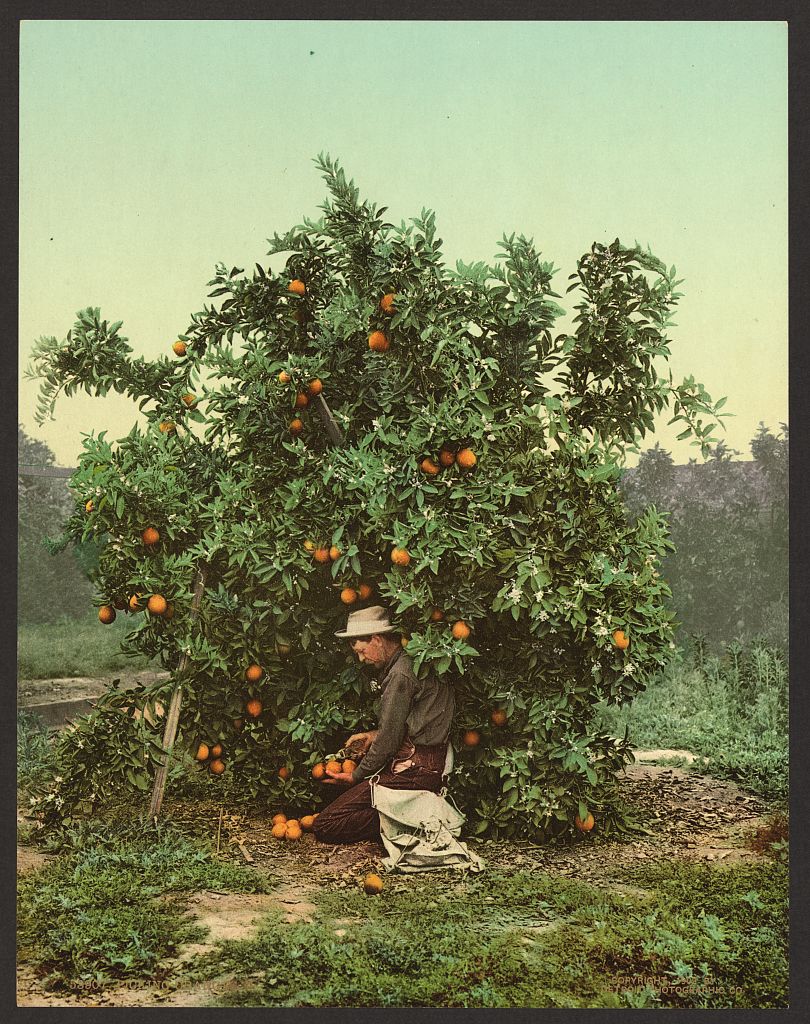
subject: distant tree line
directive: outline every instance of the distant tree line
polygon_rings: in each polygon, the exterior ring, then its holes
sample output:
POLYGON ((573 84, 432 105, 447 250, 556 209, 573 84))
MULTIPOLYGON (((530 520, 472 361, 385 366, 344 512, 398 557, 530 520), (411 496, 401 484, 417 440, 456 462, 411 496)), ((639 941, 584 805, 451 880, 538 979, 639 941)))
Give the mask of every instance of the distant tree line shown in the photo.
MULTIPOLYGON (((65 479, 18 474, 18 620, 22 623, 49 623, 65 618, 83 618, 91 608, 93 589, 87 575, 97 564, 98 549, 94 542, 66 547, 59 540, 65 522, 73 510, 74 503, 65 479)), ((55 456, 46 444, 30 438, 18 424, 18 464, 22 466, 55 466, 55 456)))
POLYGON ((670 535, 677 550, 665 560, 662 571, 670 587, 682 632, 704 638, 715 648, 736 638, 763 637, 786 652, 788 639, 788 594, 789 572, 788 537, 788 425, 783 423, 776 435, 762 423, 750 444, 753 460, 734 462, 731 457, 741 454, 720 443, 706 462, 675 466, 670 454, 657 445, 642 454, 637 467, 624 473, 621 486, 626 506, 634 518, 650 505, 669 513, 670 535))

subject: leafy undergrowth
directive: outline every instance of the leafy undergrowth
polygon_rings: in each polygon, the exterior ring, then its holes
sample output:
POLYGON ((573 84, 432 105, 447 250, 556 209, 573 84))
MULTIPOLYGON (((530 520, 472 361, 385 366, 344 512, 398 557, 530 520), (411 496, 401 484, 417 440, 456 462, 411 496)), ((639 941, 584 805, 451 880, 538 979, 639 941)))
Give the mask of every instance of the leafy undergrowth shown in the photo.
POLYGON ((50 848, 58 847, 59 855, 49 865, 20 879, 18 886, 17 930, 19 959, 33 965, 45 978, 46 988, 77 991, 108 985, 117 980, 162 981, 169 971, 161 963, 176 952, 181 944, 203 936, 203 931, 183 917, 183 895, 206 888, 239 892, 266 892, 266 879, 242 867, 215 860, 208 846, 181 837, 170 826, 120 825, 99 822, 67 828, 50 838, 50 848))
POLYGON ((787 868, 779 862, 723 868, 667 863, 628 870, 616 889, 601 888, 543 873, 490 871, 457 884, 437 877, 411 877, 402 889, 388 884, 379 897, 367 897, 360 891, 323 892, 312 924, 284 925, 270 918, 254 940, 226 942, 198 963, 197 978, 210 978, 230 971, 245 982, 222 1003, 243 1006, 633 1007, 777 1007, 787 1005, 787 868))
POLYGON ((626 727, 634 746, 641 748, 683 748, 706 758, 704 767, 713 777, 730 779, 768 799, 786 802, 788 789, 788 668, 782 653, 754 639, 748 644, 728 643, 722 656, 708 655, 699 644, 694 651, 676 654, 665 668, 651 678, 645 690, 623 707, 601 705, 597 722, 614 735, 621 735, 626 727))

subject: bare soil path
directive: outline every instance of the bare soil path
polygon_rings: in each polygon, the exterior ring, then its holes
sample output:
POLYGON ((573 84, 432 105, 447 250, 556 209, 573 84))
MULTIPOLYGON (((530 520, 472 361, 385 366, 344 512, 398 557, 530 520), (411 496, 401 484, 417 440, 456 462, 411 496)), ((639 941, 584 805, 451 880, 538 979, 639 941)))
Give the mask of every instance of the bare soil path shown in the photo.
MULTIPOLYGON (((626 867, 649 860, 717 861, 727 864, 761 860, 770 808, 764 802, 730 782, 717 780, 691 769, 649 762, 663 759, 696 760, 687 751, 637 752, 637 762, 626 770, 622 794, 652 833, 633 840, 594 844, 587 835, 571 846, 539 846, 523 841, 470 841, 489 867, 504 870, 538 870, 572 877, 621 892, 630 890, 620 877, 626 867)), ((335 846, 319 844, 308 833, 297 843, 281 843, 270 835, 271 824, 266 815, 234 812, 223 815, 221 855, 244 863, 240 842, 253 859, 253 867, 278 882, 278 888, 266 895, 201 892, 190 896, 187 913, 210 930, 208 939, 185 948, 177 959, 180 967, 197 955, 211 950, 219 939, 252 937, 268 911, 279 911, 287 924, 312 919, 320 890, 357 887, 365 871, 381 868, 382 847, 375 843, 335 846)), ((29 967, 22 963, 18 970, 18 1006, 211 1006, 236 985, 246 984, 226 975, 199 985, 180 979, 165 986, 121 986, 83 996, 56 995, 45 990, 29 967)), ((215 838, 219 816, 219 805, 166 803, 164 814, 192 836, 215 838)), ((37 869, 46 859, 31 847, 18 847, 18 871, 37 869)), ((386 880, 388 888, 405 890, 413 883, 408 876, 393 876, 386 880)), ((338 936, 355 922, 341 919, 334 921, 338 936)))

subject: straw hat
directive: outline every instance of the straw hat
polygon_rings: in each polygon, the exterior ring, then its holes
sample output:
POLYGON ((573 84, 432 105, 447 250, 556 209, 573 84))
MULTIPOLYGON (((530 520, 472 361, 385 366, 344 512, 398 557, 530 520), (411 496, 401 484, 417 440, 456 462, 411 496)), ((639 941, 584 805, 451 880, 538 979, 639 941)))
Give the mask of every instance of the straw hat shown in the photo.
POLYGON ((381 606, 372 606, 349 613, 346 630, 334 633, 337 637, 346 638, 366 637, 371 635, 392 632, 396 629, 390 622, 387 610, 381 606))

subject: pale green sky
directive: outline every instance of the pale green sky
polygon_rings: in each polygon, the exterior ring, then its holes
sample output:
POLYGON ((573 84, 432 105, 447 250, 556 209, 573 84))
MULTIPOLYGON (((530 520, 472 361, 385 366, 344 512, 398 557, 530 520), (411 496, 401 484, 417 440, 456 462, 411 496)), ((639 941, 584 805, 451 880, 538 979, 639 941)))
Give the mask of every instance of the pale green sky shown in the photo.
MULTIPOLYGON (((591 241, 639 241, 678 269, 684 294, 671 336, 673 376, 694 373, 713 397, 728 395, 725 441, 745 456, 760 419, 775 431, 787 417, 787 26, 777 22, 350 22, 39 21, 22 23, 20 63, 20 362, 23 371, 33 343, 41 334, 64 337, 78 309, 93 304, 109 319, 119 319, 137 354, 151 358, 163 353, 203 303, 215 261, 246 266, 265 261, 266 237, 316 213, 326 190, 311 160, 321 150, 338 158, 369 199, 387 205, 394 221, 434 208, 448 261, 492 259, 503 232, 525 232, 558 268, 558 291, 591 241)), ((122 437, 137 416, 135 405, 120 397, 59 399, 55 422, 37 428, 33 416, 36 386, 22 381, 19 418, 28 433, 50 445, 61 464, 75 465, 84 432, 103 429, 122 437)), ((663 419, 656 436, 680 463, 697 454, 663 419)))

